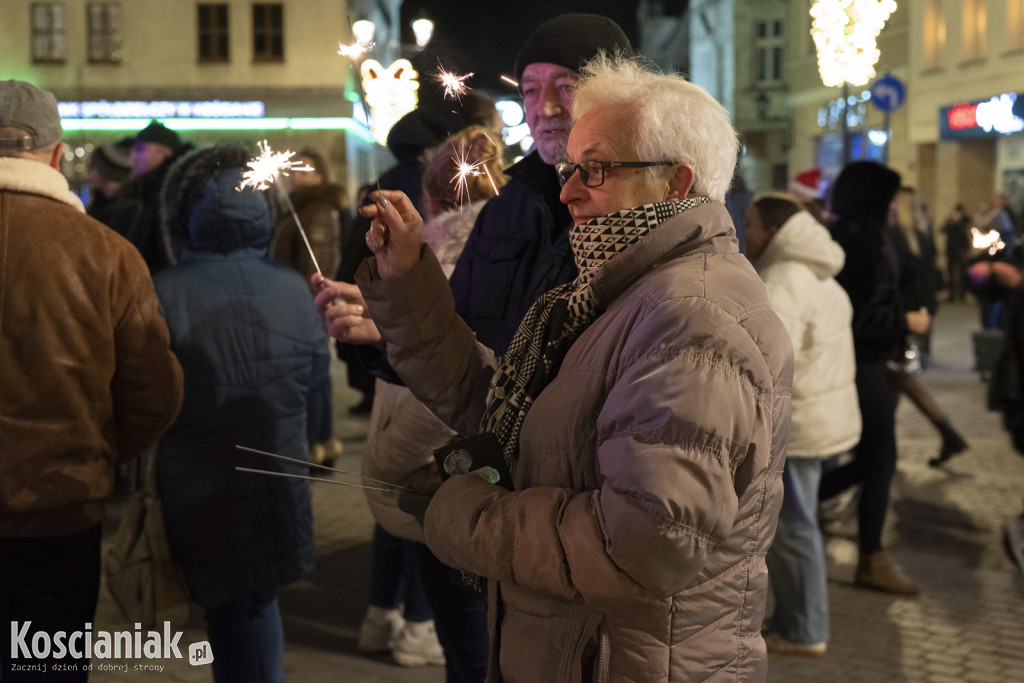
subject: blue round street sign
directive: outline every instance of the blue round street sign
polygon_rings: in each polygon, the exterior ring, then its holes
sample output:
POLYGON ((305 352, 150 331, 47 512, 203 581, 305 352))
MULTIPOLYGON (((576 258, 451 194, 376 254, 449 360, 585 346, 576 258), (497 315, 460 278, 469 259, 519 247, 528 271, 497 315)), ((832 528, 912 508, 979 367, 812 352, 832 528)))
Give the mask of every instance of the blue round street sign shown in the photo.
POLYGON ((871 101, 878 109, 884 112, 893 112, 897 110, 903 105, 906 95, 905 87, 902 81, 892 75, 886 75, 874 82, 870 87, 871 101))

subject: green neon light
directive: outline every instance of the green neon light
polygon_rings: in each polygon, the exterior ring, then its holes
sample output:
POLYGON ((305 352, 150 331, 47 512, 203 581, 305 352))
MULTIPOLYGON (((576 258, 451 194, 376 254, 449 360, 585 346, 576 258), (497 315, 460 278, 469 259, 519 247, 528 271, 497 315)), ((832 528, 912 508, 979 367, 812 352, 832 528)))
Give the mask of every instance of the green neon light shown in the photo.
MULTIPOLYGON (((212 131, 251 130, 256 131, 279 130, 342 130, 355 134, 368 143, 373 143, 373 137, 363 124, 347 117, 298 118, 273 117, 256 119, 244 118, 175 118, 159 119, 166 127, 179 131, 190 131, 205 130, 212 131)), ((61 121, 64 131, 138 131, 147 126, 151 119, 87 119, 65 118, 61 121)))

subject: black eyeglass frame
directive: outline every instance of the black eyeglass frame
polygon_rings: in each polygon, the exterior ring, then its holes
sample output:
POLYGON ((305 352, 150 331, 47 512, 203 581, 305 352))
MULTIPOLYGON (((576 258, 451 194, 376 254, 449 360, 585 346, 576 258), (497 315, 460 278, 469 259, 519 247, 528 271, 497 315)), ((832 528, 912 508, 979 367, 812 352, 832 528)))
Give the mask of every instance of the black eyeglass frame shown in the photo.
POLYGON ((593 188, 603 185, 605 178, 605 169, 618 167, 625 168, 642 168, 658 166, 670 166, 681 162, 669 161, 656 161, 652 162, 640 161, 628 161, 624 162, 614 161, 586 160, 580 163, 560 162, 555 165, 556 174, 561 186, 565 185, 578 169, 581 174, 581 180, 584 186, 593 188), (595 184, 591 184, 587 182, 591 175, 595 175, 597 171, 584 168, 584 164, 597 164, 600 171, 600 181, 595 184))

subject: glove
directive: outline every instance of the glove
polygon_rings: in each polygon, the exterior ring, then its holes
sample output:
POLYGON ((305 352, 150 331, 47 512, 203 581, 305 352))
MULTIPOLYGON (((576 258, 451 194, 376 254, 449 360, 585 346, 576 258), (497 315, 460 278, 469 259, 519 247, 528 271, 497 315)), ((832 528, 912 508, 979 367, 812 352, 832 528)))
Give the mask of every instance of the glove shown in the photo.
POLYGON ((412 491, 403 491, 399 493, 397 501, 399 509, 415 518, 421 527, 423 526, 426 512, 432 498, 441 485, 439 481, 428 481, 411 485, 412 491))

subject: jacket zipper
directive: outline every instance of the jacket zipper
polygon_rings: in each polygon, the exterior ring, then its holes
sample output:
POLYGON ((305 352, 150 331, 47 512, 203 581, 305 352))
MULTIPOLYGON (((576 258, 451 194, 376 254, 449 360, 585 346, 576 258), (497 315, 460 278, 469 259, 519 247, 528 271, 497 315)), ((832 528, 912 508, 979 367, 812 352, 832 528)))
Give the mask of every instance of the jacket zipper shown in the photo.
POLYGON ((603 624, 598 625, 597 633, 598 647, 598 655, 592 678, 593 683, 607 683, 608 673, 608 655, 609 648, 608 637, 603 624))

